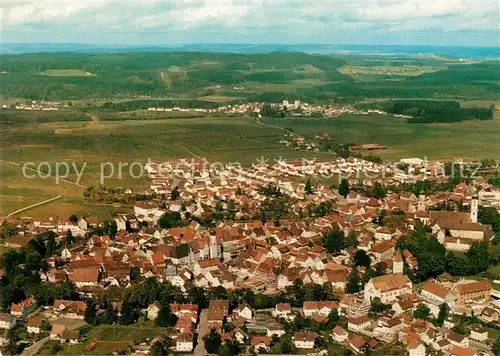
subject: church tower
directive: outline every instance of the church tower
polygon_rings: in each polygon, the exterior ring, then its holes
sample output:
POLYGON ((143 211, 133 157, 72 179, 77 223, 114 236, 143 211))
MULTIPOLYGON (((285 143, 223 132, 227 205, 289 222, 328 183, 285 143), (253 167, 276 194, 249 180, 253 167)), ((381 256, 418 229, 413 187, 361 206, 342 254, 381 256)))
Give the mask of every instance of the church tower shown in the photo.
POLYGON ((215 258, 219 258, 219 251, 217 243, 217 239, 215 235, 211 235, 210 238, 210 248, 209 246, 210 253, 210 257, 211 259, 215 258))
POLYGON ((419 211, 426 211, 425 196, 425 194, 423 190, 421 190, 419 196, 418 200, 417 209, 419 211))
POLYGON ((399 250, 397 250, 394 261, 393 262, 393 274, 402 274, 403 272, 403 261, 401 253, 399 250))
POLYGON ((477 223, 478 217, 478 197, 476 192, 475 191, 472 195, 471 207, 470 212, 470 219, 473 223, 477 223))

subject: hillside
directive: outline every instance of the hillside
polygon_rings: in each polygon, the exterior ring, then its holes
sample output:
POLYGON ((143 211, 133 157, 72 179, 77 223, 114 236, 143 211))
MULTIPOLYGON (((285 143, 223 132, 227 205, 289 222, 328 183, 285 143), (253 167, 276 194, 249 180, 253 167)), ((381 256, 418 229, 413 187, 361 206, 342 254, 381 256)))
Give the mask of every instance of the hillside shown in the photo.
POLYGON ((0 94, 7 98, 39 100, 105 100, 144 97, 161 98, 192 99, 202 97, 225 98, 229 100, 274 101, 300 99, 311 102, 335 102, 341 100, 354 101, 366 98, 396 98, 400 97, 429 98, 494 99, 500 95, 499 79, 500 61, 465 64, 455 60, 398 56, 332 56, 285 52, 247 54, 237 53, 171 52, 97 53, 58 52, 0 56, 0 94))

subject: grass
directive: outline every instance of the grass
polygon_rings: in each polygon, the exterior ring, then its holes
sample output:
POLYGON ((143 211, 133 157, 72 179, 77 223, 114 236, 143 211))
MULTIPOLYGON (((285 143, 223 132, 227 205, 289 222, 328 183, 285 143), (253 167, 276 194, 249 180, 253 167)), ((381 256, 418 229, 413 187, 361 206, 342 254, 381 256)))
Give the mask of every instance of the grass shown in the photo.
POLYGON ((116 351, 127 349, 129 345, 136 344, 150 340, 160 335, 166 334, 167 330, 166 328, 156 327, 141 327, 131 326, 109 325, 100 325, 91 329, 85 336, 85 342, 72 346, 68 345, 64 345, 64 349, 58 354, 63 355, 70 355, 83 354, 83 349, 93 340, 97 338, 98 342, 94 350, 85 354, 98 355, 111 354, 116 351))

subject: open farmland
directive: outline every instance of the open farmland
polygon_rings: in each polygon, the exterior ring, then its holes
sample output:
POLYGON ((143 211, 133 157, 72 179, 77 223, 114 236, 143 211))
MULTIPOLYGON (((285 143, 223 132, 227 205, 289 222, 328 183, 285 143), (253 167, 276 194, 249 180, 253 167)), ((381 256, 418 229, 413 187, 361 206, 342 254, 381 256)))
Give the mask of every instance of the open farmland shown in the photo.
POLYGON ((500 149, 500 118, 497 112, 494 120, 485 122, 477 121, 470 121, 451 124, 407 124, 405 119, 396 118, 378 115, 346 115, 333 119, 296 118, 278 119, 264 118, 263 122, 271 125, 292 128, 297 133, 311 137, 324 132, 329 133, 334 142, 345 142, 361 144, 370 143, 377 143, 387 145, 387 150, 377 151, 373 153, 388 159, 397 160, 404 157, 421 157, 426 156, 430 159, 451 159, 459 157, 475 159, 488 158, 498 158, 498 153, 500 149))

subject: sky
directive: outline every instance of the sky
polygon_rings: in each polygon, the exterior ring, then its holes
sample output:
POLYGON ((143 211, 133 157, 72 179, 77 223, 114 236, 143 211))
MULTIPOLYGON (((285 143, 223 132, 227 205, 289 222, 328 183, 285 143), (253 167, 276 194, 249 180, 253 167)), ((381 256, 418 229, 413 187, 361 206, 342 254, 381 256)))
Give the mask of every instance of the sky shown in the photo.
POLYGON ((274 0, 121 0, 35 0, 15 1, 1 0, 2 43, 64 43, 166 45, 201 43, 340 44, 482 46, 500 46, 500 2, 496 0, 274 0))

